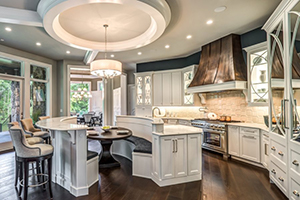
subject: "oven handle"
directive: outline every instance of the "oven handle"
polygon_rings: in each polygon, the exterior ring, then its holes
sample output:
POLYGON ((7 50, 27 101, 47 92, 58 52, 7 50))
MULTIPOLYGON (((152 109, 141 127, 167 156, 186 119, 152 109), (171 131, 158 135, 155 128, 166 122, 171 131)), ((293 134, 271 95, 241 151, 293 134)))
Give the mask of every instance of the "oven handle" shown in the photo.
POLYGON ((225 134, 225 131, 219 132, 221 131, 216 131, 207 129, 203 129, 203 132, 212 133, 221 134, 225 134))

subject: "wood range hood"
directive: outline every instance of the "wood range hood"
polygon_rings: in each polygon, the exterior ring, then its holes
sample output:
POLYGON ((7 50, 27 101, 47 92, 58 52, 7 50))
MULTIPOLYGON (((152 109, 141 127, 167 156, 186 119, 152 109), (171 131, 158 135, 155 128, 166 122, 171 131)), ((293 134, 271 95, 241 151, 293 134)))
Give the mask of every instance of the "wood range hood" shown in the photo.
POLYGON ((201 57, 198 69, 192 81, 187 90, 188 93, 201 93, 217 91, 232 90, 243 90, 247 88, 247 67, 243 58, 242 49, 241 47, 240 36, 235 34, 231 34, 208 44, 202 47, 201 57))

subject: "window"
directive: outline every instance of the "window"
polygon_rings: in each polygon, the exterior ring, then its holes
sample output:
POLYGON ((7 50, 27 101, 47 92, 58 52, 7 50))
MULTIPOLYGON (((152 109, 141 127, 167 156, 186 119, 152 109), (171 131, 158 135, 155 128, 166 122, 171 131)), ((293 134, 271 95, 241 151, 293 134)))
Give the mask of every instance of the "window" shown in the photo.
POLYGON ((73 113, 78 113, 81 115, 88 112, 90 107, 90 99, 88 98, 74 98, 74 94, 77 93, 77 94, 81 92, 78 91, 83 91, 85 88, 88 92, 91 91, 91 82, 78 82, 72 81, 70 87, 70 112, 73 113))
POLYGON ((35 124, 35 122, 37 122, 40 116, 46 116, 47 114, 47 91, 48 87, 47 72, 47 68, 35 66, 36 65, 31 65, 30 68, 30 79, 31 77, 30 86, 30 116, 35 124))
POLYGON ((22 63, 17 61, 12 60, 5 58, 0 57, 0 74, 4 74, 17 76, 21 76, 21 67, 22 63))

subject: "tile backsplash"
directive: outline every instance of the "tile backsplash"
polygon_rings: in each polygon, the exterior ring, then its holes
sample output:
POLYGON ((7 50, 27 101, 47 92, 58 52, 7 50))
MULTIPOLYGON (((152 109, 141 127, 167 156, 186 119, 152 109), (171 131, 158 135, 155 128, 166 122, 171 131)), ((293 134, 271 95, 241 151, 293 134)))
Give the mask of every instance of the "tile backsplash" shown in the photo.
MULTIPOLYGON (((268 106, 260 107, 248 106, 246 99, 242 91, 223 91, 225 92, 207 93, 206 96, 206 104, 202 106, 207 107, 207 112, 211 112, 215 113, 219 116, 224 115, 231 116, 232 120, 239 120, 243 121, 247 123, 264 123, 263 115, 268 115, 268 106)), ((203 112, 200 112, 199 109, 201 107, 189 107, 163 107, 166 111, 166 115, 170 117, 182 117, 199 118, 203 117, 203 112)))

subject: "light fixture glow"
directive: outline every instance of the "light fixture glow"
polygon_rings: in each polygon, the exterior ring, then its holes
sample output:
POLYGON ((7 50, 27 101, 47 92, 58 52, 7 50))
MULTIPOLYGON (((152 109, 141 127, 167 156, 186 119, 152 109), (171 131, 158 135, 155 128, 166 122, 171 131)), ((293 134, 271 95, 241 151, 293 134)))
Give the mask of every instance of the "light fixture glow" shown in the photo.
POLYGON ((213 23, 213 20, 209 20, 205 23, 209 25, 213 23))
POLYGON ((122 71, 122 63, 118 61, 109 59, 106 59, 107 57, 107 30, 108 26, 109 25, 105 24, 103 26, 105 29, 105 59, 95 60, 96 61, 91 62, 90 67, 92 76, 93 75, 95 75, 104 78, 112 78, 115 76, 121 75, 122 71))
POLYGON ((76 99, 74 100, 79 100, 88 99, 92 98, 92 96, 85 86, 83 82, 83 74, 82 76, 82 80, 81 85, 79 84, 77 91, 76 90, 72 96, 72 98, 76 99))
POLYGON ((39 42, 36 43, 37 46, 41 46, 41 43, 39 42))
POLYGON ((185 38, 190 39, 192 38, 192 35, 186 35, 188 36, 185 38))
POLYGON ((142 55, 142 52, 139 52, 136 54, 141 55, 142 55))
POLYGON ((113 54, 111 56, 112 58, 115 57, 113 54))
POLYGON ((216 8, 215 7, 214 12, 222 12, 226 10, 228 8, 225 6, 221 6, 216 8))
POLYGON ((9 32, 13 30, 9 27, 6 27, 5 30, 9 32))
POLYGON ((70 54, 70 51, 66 51, 67 54, 70 54))
POLYGON ((165 45, 165 48, 168 48, 166 49, 170 48, 170 45, 165 45))

